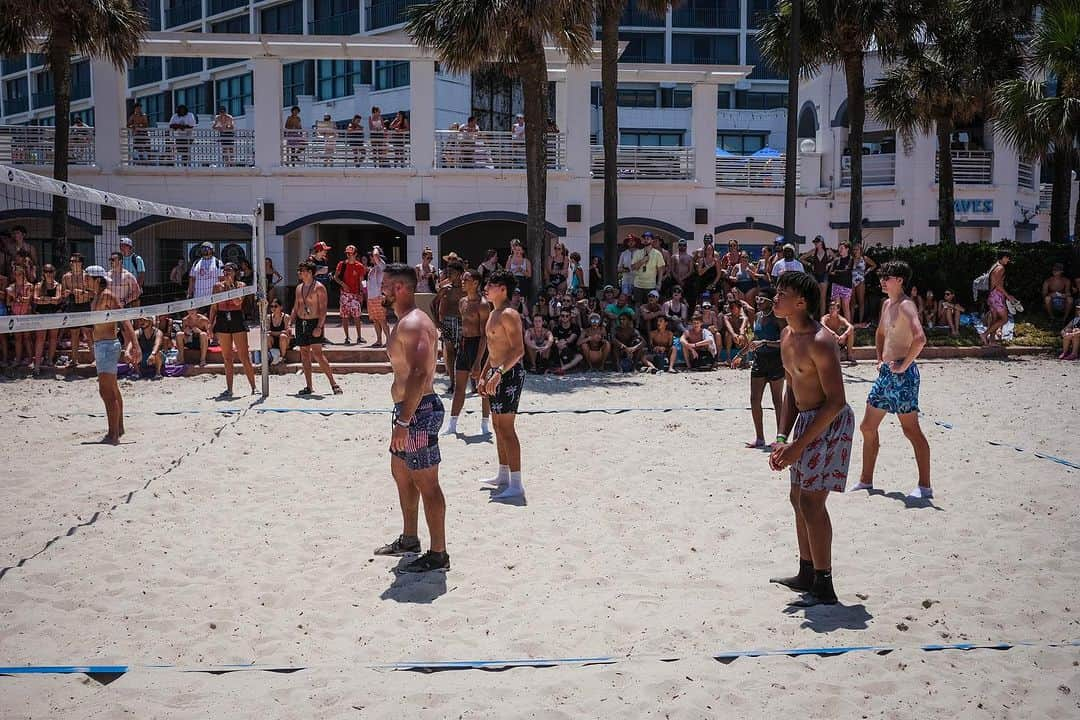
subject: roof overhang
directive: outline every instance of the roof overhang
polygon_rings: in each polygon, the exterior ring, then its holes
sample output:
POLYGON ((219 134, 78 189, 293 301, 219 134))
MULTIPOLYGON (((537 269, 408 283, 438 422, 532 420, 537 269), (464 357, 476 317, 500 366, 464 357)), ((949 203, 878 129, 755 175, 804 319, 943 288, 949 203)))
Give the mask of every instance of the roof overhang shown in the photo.
MULTIPOLYGON (((668 83, 702 83, 722 85, 733 84, 747 77, 753 70, 753 66, 676 64, 618 63, 618 82, 668 83)), ((565 75, 568 67, 563 63, 549 67, 549 78, 556 79, 565 75)), ((588 68, 592 81, 599 82, 601 78, 601 70, 597 60, 588 68)))

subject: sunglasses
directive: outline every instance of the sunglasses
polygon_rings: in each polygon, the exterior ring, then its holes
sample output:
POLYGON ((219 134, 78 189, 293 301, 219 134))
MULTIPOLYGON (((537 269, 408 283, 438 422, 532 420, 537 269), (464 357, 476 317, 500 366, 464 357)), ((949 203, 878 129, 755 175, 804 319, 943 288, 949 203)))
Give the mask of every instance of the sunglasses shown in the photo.
POLYGON ((682 293, 682 291, 678 290, 674 290, 673 293, 673 295, 681 295, 682 293))

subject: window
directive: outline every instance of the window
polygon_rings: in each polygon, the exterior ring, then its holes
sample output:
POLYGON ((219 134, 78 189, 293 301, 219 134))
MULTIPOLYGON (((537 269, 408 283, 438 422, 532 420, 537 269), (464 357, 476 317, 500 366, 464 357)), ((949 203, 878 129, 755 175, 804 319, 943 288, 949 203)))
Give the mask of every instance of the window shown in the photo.
POLYGON ((205 83, 176 89, 173 95, 173 108, 184 105, 192 112, 198 115, 212 116, 216 110, 211 105, 211 99, 209 95, 209 88, 205 83))
POLYGON ((657 94, 655 89, 650 89, 628 88, 630 89, 619 88, 617 91, 617 105, 621 107, 646 107, 653 108, 657 106, 657 94))
POLYGON ((660 92, 661 98, 661 107, 668 108, 688 108, 692 107, 692 91, 684 87, 679 87, 675 88, 661 88, 660 92))
POLYGON ((631 63, 665 63, 665 48, 664 35, 660 33, 630 32, 619 32, 619 41, 628 41, 628 45, 618 62, 631 63))
POLYGON ((4 57, 0 63, 0 72, 5 75, 25 70, 27 67, 27 59, 25 54, 15 55, 16 56, 4 57))
POLYGON ((261 32, 268 34, 303 34, 303 7, 302 0, 294 0, 291 2, 261 10, 261 32))
POLYGON ((754 70, 749 74, 749 79, 774 79, 785 80, 787 77, 787 73, 781 70, 777 70, 767 63, 763 58, 757 42, 756 35, 751 34, 747 36, 746 47, 746 65, 754 65, 754 70))
POLYGON ((248 5, 248 0, 208 0, 208 15, 213 15, 221 13, 248 5))
POLYGON ((201 0, 167 0, 168 3, 165 9, 165 27, 171 27, 200 19, 202 16, 202 4, 201 0))
POLYGON ((165 93, 156 93, 156 94, 135 98, 141 104, 150 125, 162 122, 167 122, 171 116, 171 111, 167 107, 167 97, 165 93))
POLYGON ((11 114, 25 112, 29 109, 28 84, 26 77, 21 77, 11 80, 7 80, 4 84, 4 113, 11 114))
POLYGON ((718 91, 717 104, 717 109, 729 109, 731 106, 731 91, 722 89, 718 91))
MULTIPOLYGON (((315 0, 313 7, 313 21, 309 23, 309 33, 314 34, 329 34, 333 35, 348 34, 354 34, 360 32, 360 0, 315 0)), ((369 24, 368 29, 372 29, 369 24)))
POLYGON ((410 85, 410 67, 408 61, 374 61, 374 90, 383 90, 410 85))
POLYGON ((620 26, 650 27, 663 27, 665 24, 665 17, 666 13, 655 14, 646 12, 638 7, 638 0, 627 0, 620 21, 620 26))
MULTIPOLYGON (((227 33, 248 34, 250 30, 249 14, 245 14, 211 24, 211 33, 227 33)), ((242 59, 232 58, 210 58, 208 65, 208 69, 212 69, 225 65, 244 61, 242 59)))
POLYGON ((54 101, 54 97, 52 76, 50 72, 42 72, 34 75, 34 91, 31 99, 34 108, 41 108, 53 105, 54 101))
POLYGON ((620 145, 624 145, 648 147, 677 147, 682 146, 684 133, 680 131, 640 130, 620 130, 620 145))
POLYGON ((703 64, 738 64, 739 52, 738 35, 672 34, 672 63, 703 64))
POLYGON ((135 4, 136 8, 143 11, 148 18, 149 24, 150 31, 159 31, 162 29, 161 24, 161 0, 137 0, 135 4))
MULTIPOLYGON (((317 67, 317 99, 324 100, 354 95, 354 85, 364 82, 363 69, 370 66, 366 63, 361 61, 341 60, 319 60, 317 67)), ((367 76, 370 83, 370 69, 367 76)))
POLYGON ((739 16, 740 0, 685 0, 674 5, 672 12, 672 25, 676 27, 707 28, 740 28, 739 16))
POLYGON ((203 72, 203 62, 202 58, 190 57, 166 57, 166 74, 168 78, 172 78, 184 75, 203 72))
POLYGON ((746 8, 747 16, 747 28, 761 28, 763 17, 775 11, 777 0, 747 0, 746 8))
POLYGON ((782 109, 787 107, 788 95, 786 92, 778 92, 772 93, 735 90, 735 109, 754 109, 758 110, 767 109, 782 109))
POLYGON ((76 111, 70 113, 70 120, 73 124, 76 119, 80 119, 87 125, 93 127, 95 117, 93 107, 82 110, 76 111))
POLYGON ((749 155, 767 146, 768 133, 745 132, 734 130, 722 130, 717 132, 717 146, 730 153, 738 155, 749 155))
POLYGON ((139 56, 132 63, 128 73, 128 86, 133 87, 146 84, 160 82, 162 78, 162 71, 163 63, 161 57, 153 56, 139 56))
POLYGON ((246 74, 218 80, 216 86, 217 104, 225 106, 227 111, 233 116, 241 116, 245 114, 246 107, 253 104, 253 94, 252 73, 246 74))
POLYGON ((312 95, 313 61, 308 60, 299 62, 284 64, 282 69, 283 75, 283 106, 290 107, 297 104, 297 96, 302 95, 312 95))
POLYGON ((91 88, 91 78, 90 63, 87 61, 82 61, 71 66, 70 91, 70 100, 74 101, 88 98, 92 95, 91 88))

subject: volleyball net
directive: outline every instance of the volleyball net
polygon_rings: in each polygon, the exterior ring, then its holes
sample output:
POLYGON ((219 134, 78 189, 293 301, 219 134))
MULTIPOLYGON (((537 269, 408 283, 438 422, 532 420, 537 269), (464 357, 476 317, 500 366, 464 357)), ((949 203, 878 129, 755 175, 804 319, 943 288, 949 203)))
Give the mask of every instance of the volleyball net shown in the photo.
MULTIPOLYGON (((6 235, 0 243, 0 271, 3 287, 0 297, 6 314, 0 321, 0 341, 10 342, 6 335, 78 328, 100 323, 170 316, 176 320, 191 307, 207 311, 212 304, 241 298, 251 327, 262 326, 265 313, 265 281, 263 275, 265 250, 261 236, 262 203, 247 213, 216 212, 129 197, 0 165, 0 231, 6 235), (94 287, 84 270, 95 265, 106 270, 110 290, 122 308, 104 311, 88 311, 94 287), (236 276, 246 286, 214 293, 222 265, 232 262, 240 269, 236 276), (53 214, 55 197, 66 199, 66 212, 53 214), (54 223, 63 223, 60 233, 54 223)), ((269 368, 264 366, 264 387, 269 368)))

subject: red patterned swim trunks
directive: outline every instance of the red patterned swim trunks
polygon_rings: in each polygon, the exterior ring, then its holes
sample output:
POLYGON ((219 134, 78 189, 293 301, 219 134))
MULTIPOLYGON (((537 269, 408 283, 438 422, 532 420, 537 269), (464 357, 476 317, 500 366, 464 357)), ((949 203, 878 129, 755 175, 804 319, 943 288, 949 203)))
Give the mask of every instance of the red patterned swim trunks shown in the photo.
MULTIPOLYGON (((808 445, 798 460, 790 468, 790 483, 808 491, 821 491, 844 492, 847 480, 855 422, 855 416, 850 406, 845 405, 826 430, 808 445)), ((790 442, 794 443, 805 431, 816 415, 818 409, 799 412, 790 442)))

